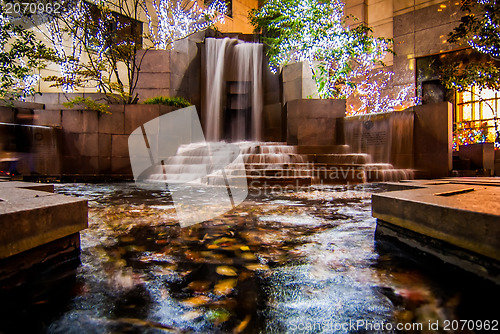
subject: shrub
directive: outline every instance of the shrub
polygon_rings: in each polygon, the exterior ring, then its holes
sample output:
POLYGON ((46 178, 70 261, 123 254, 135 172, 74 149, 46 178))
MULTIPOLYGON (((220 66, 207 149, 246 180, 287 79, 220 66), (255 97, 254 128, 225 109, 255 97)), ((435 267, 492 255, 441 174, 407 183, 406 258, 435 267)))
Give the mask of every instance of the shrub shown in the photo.
POLYGON ((155 97, 147 99, 142 103, 147 104, 160 104, 178 107, 182 108, 190 106, 191 104, 189 101, 184 98, 180 97, 171 97, 157 96, 159 97, 155 97))

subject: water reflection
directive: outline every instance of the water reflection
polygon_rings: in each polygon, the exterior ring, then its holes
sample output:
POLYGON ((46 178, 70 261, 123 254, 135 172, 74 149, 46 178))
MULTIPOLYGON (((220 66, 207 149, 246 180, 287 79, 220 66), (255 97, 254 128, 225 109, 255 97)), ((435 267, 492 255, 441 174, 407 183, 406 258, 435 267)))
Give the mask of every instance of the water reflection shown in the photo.
POLYGON ((371 218, 370 193, 384 189, 373 185, 350 187, 343 186, 315 188, 305 191, 267 195, 255 193, 236 209, 219 218, 183 229, 176 222, 172 203, 165 193, 137 190, 133 184, 87 185, 66 185, 57 186, 57 192, 89 198, 89 228, 82 233, 82 264, 79 269, 72 299, 58 317, 49 322, 48 333, 141 333, 186 332, 215 333, 330 333, 393 332, 397 331, 356 329, 338 325, 360 320, 369 323, 423 322, 448 319, 472 319, 495 316, 494 310, 483 305, 485 288, 490 299, 499 297, 498 289, 464 276, 446 276, 441 272, 428 272, 402 258, 378 251, 374 244, 375 219, 371 218))

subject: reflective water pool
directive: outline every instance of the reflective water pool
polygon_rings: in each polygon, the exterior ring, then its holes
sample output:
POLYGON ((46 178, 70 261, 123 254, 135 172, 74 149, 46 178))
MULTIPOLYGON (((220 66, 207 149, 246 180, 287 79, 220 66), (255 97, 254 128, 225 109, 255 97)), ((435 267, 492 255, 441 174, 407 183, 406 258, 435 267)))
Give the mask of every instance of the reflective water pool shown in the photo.
POLYGON ((63 293, 33 297, 32 304, 20 317, 7 320, 9 330, 29 328, 29 332, 70 333, 160 333, 166 332, 233 333, 442 333, 454 332, 444 330, 445 321, 498 318, 498 310, 487 305, 488 300, 494 300, 500 296, 499 289, 460 272, 448 272, 437 267, 410 262, 405 254, 383 252, 378 248, 374 236, 376 221, 371 217, 370 194, 385 189, 378 185, 313 187, 294 192, 272 193, 254 191, 242 205, 216 219, 181 229, 175 219, 175 211, 167 192, 142 190, 129 183, 115 184, 65 184, 56 186, 57 193, 88 198, 89 202, 89 228, 81 233, 81 263, 74 279, 63 293))

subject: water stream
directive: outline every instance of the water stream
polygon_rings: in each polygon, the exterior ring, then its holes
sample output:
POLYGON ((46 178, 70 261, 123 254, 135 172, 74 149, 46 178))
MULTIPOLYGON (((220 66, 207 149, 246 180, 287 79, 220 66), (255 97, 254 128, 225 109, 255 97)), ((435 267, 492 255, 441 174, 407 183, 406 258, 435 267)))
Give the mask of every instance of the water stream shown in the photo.
MULTIPOLYGON (((58 193, 88 198, 89 202, 89 228, 81 233, 81 265, 78 269, 75 280, 62 299, 56 294, 34 296, 32 302, 19 316, 1 320, 0 330, 27 327, 30 333, 42 332, 57 333, 263 333, 396 333, 396 330, 368 330, 362 327, 355 329, 344 324, 361 321, 367 325, 423 322, 425 330, 429 321, 444 324, 444 320, 494 318, 497 311, 486 305, 488 299, 495 300, 500 296, 499 289, 461 274, 447 272, 435 268, 427 270, 394 253, 386 253, 378 249, 374 240, 375 220, 371 217, 370 194, 383 190, 383 186, 374 185, 313 187, 291 192, 271 193, 269 189, 255 189, 241 206, 217 218, 182 230, 176 222, 172 202, 165 191, 137 189, 134 184, 63 184, 56 187, 58 193)), ((407 331, 411 333, 443 332, 442 327, 437 331, 407 331)))

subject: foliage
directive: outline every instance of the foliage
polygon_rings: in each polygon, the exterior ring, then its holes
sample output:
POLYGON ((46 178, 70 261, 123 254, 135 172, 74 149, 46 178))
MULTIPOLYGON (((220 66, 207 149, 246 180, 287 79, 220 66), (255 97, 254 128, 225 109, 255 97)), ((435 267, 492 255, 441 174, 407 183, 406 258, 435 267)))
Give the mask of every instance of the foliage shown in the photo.
POLYGON ((496 60, 500 60, 500 5, 497 0, 462 0, 461 5, 461 10, 467 13, 461 19, 459 24, 449 36, 448 42, 453 43, 457 43, 464 39, 472 48, 489 55, 496 60))
POLYGON ((155 97, 147 99, 142 103, 147 104, 161 104, 165 105, 178 107, 182 108, 190 106, 191 104, 189 101, 184 98, 180 97, 171 97, 157 96, 159 97, 155 97))
POLYGON ((382 60, 387 52, 391 52, 392 40, 372 37, 372 29, 362 23, 351 28, 347 27, 346 19, 343 15, 343 3, 339 0, 268 0, 261 8, 252 10, 249 15, 250 20, 257 32, 261 30, 266 34, 263 40, 268 47, 267 53, 270 59, 270 66, 275 72, 280 66, 299 61, 308 61, 311 65, 320 96, 324 98, 344 98, 350 95, 356 88, 356 79, 366 75, 377 65, 383 65, 382 60))
POLYGON ((460 92, 466 91, 470 91, 470 87, 474 86, 478 86, 482 89, 488 88, 494 90, 500 90, 500 69, 492 62, 487 62, 485 63, 472 63, 465 65, 461 63, 455 63, 443 66, 441 69, 441 80, 444 86, 448 89, 455 89, 460 92))
POLYGON ((147 0, 106 0, 89 2, 79 0, 72 10, 54 20, 44 20, 46 29, 41 31, 53 46, 57 53, 61 75, 48 77, 43 79, 53 82, 52 86, 60 87, 68 93, 77 88, 95 88, 106 96, 108 103, 118 102, 128 104, 137 103, 138 99, 136 89, 142 64, 147 51, 152 48, 170 48, 174 40, 208 27, 225 16, 215 11, 225 9, 221 6, 205 11, 194 5, 197 1, 191 0, 179 2, 168 0, 153 0, 154 10, 149 9, 147 0), (143 31, 141 20, 145 16, 149 21, 149 31, 143 31), (158 19, 158 31, 153 31, 152 19, 158 19), (173 9, 167 17, 162 10, 165 8, 173 9))
POLYGON ((392 80, 393 72, 381 70, 370 74, 370 78, 359 83, 357 87, 348 100, 350 103, 347 107, 346 113, 348 116, 373 113, 381 113, 393 111, 396 109, 401 110, 411 107, 419 102, 419 98, 411 97, 412 93, 414 89, 412 85, 408 85, 399 90, 395 97, 391 97, 388 93, 392 80))
MULTIPOLYGON (((500 6, 496 0, 462 0, 461 8, 466 14, 461 18, 460 23, 449 35, 448 42, 453 43, 458 43, 464 40, 474 49, 482 53, 486 54, 494 60, 500 60, 500 6)), ((485 89, 500 90, 500 70, 498 64, 493 61, 487 62, 472 62, 465 64, 462 62, 456 62, 446 65, 441 68, 441 80, 444 86, 448 89, 453 89, 459 92, 469 92, 475 94, 479 101, 484 102, 493 112, 494 110, 488 101, 484 101, 481 96, 481 90, 485 89), (474 86, 478 88, 479 92, 475 93, 470 89, 474 86)), ((486 137, 478 134, 482 131, 470 130, 467 135, 463 135, 463 143, 478 142, 484 141, 486 137), (476 131, 473 136, 471 131, 476 131)), ((498 115, 495 114, 494 124, 496 135, 496 146, 500 148, 500 132, 498 128, 497 119, 498 115)), ((456 141, 461 141, 456 134, 456 141)))
POLYGON ((207 29, 217 22, 224 22, 225 18, 224 15, 228 9, 226 3, 221 0, 215 0, 210 2, 209 6, 205 9, 199 7, 198 2, 194 0, 181 1, 167 0, 153 0, 152 5, 156 16, 158 20, 158 26, 155 28, 153 24, 153 20, 150 15, 150 10, 145 6, 148 19, 149 38, 153 41, 155 48, 160 49, 166 49, 173 48, 173 41, 181 39, 193 33, 207 29))
POLYGON ((35 94, 34 85, 38 80, 38 75, 34 72, 44 67, 46 60, 52 57, 50 50, 40 41, 36 40, 34 33, 24 28, 20 25, 15 24, 7 17, 3 16, 4 11, 0 3, 0 99, 5 100, 24 99, 29 96, 35 94))
POLYGON ((107 104, 98 102, 90 98, 78 96, 74 98, 70 101, 62 104, 66 107, 72 108, 76 105, 84 105, 86 110, 87 109, 94 110, 99 112, 100 113, 110 114, 109 109, 108 111, 109 105, 107 104))

